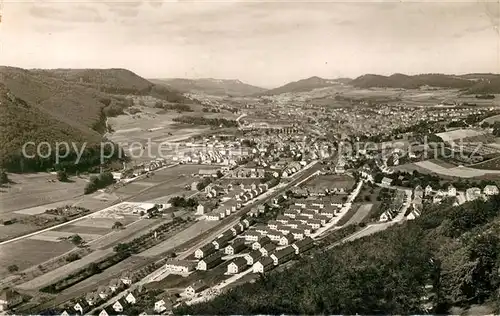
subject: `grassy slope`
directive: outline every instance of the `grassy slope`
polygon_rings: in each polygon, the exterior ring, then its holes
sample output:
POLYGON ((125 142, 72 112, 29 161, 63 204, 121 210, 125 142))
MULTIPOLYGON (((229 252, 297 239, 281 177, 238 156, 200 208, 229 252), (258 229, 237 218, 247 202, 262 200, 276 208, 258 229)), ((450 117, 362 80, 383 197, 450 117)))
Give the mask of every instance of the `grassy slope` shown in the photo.
MULTIPOLYGON (((46 70, 28 70, 11 67, 0 67, 2 112, 1 166, 7 167, 13 171, 13 163, 19 167, 19 156, 22 144, 28 141, 53 143, 62 140, 79 143, 86 141, 92 144, 96 144, 100 141, 105 130, 105 113, 110 113, 105 107, 103 100, 107 100, 114 107, 121 108, 128 105, 110 94, 126 94, 149 95, 175 102, 189 101, 178 93, 164 87, 156 86, 145 79, 127 70, 119 69, 68 69, 46 70)), ((53 165, 48 161, 42 162, 38 161, 30 167, 38 166, 42 170, 53 165)), ((97 160, 89 158, 89 164, 94 164, 97 160)), ((90 156, 96 156, 95 152, 91 152, 90 156)))

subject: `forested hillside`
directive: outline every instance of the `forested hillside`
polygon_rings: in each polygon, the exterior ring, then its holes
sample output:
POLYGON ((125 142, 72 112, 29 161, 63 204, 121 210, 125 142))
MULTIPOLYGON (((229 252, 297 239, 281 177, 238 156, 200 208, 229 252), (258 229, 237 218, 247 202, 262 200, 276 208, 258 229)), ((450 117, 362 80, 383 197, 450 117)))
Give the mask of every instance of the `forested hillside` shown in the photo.
POLYGON ((189 101, 178 93, 163 87, 157 86, 127 70, 121 69, 86 69, 30 70, 12 67, 0 67, 0 99, 2 110, 0 114, 1 138, 0 166, 12 172, 44 171, 55 166, 54 156, 46 158, 23 158, 21 154, 22 145, 28 142, 34 142, 35 146, 43 142, 52 144, 53 155, 55 150, 54 143, 63 141, 78 144, 79 148, 86 143, 83 159, 76 167, 74 163, 75 153, 73 149, 62 165, 67 169, 83 171, 100 164, 100 155, 99 146, 106 129, 106 118, 122 114, 124 109, 134 104, 130 95, 149 95, 173 102, 189 101))
POLYGON ((498 310, 500 252, 500 197, 496 196, 489 202, 475 201, 459 206, 442 205, 428 207, 420 218, 392 227, 385 231, 324 251, 315 251, 313 258, 303 257, 296 264, 282 272, 275 271, 262 276, 254 283, 237 287, 211 301, 192 306, 182 306, 176 310, 175 314, 195 314, 199 315, 234 314, 399 314, 424 313, 423 296, 427 297, 427 303, 434 307, 428 312, 444 314, 457 309, 465 310, 476 304, 498 310))
POLYGON ((435 74, 421 74, 412 76, 398 73, 390 76, 386 76, 371 74, 363 75, 351 81, 350 84, 356 87, 363 88, 390 88, 417 89, 423 86, 429 86, 439 88, 448 88, 461 89, 467 93, 500 93, 500 75, 494 74, 475 74, 457 75, 435 74))

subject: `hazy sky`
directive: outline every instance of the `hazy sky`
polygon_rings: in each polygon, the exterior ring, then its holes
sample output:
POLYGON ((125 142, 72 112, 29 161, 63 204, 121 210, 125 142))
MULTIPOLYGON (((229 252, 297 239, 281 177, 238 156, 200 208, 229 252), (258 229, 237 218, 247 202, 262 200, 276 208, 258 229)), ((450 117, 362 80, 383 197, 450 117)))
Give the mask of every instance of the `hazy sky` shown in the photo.
POLYGON ((354 77, 366 73, 390 74, 395 72, 406 73, 430 73, 500 72, 500 39, 498 30, 500 11, 499 2, 445 2, 436 0, 429 2, 349 2, 233 1, 174 1, 146 0, 142 2, 106 2, 86 0, 40 1, 4 0, 0 28, 0 64, 28 68, 127 68, 146 78, 167 78, 171 77, 239 79, 252 84, 270 87, 312 76, 331 78, 342 76, 354 77))

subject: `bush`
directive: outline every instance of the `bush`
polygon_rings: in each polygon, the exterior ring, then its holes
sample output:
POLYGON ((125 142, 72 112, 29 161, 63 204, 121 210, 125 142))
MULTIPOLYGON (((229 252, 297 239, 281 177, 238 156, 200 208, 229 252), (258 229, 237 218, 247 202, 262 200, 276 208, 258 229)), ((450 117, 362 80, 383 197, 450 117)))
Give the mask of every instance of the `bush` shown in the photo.
POLYGON ((64 182, 68 181, 68 176, 65 170, 61 170, 57 171, 57 178, 60 182, 64 182))

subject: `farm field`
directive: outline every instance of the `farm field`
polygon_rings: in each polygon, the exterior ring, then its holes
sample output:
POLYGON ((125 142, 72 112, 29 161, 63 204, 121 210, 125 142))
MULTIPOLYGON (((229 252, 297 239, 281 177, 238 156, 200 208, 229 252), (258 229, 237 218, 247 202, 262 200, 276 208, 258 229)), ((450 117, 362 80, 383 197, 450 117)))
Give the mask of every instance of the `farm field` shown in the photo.
POLYGON ((138 256, 147 257, 154 257, 159 255, 162 253, 181 245, 186 242, 195 237, 198 236, 219 224, 217 221, 207 221, 201 220, 180 232, 163 242, 145 251, 138 254, 138 256))
MULTIPOLYGON (((133 215, 134 209, 140 205, 132 203, 122 203, 92 214, 86 217, 65 225, 38 233, 29 237, 6 244, 0 246, 0 263, 16 264, 20 271, 49 260, 55 257, 64 254, 75 247, 70 241, 64 239, 76 234, 81 237, 94 249, 116 242, 118 239, 126 237, 141 229, 148 227, 152 223, 146 220, 136 226, 132 225, 139 220, 139 215, 133 215), (126 227, 121 230, 115 230, 113 233, 112 227, 117 220, 126 227)), ((5 269, 0 270, 0 276, 6 273, 8 273, 5 269)), ((8 266, 3 264, 1 266, 6 268, 8 266)))
POLYGON ((136 194, 139 190, 139 187, 146 188, 143 192, 135 196, 129 200, 136 202, 141 202, 150 201, 156 203, 167 203, 172 196, 185 194, 187 196, 194 194, 197 191, 186 190, 184 186, 190 185, 194 182, 200 181, 200 177, 193 177, 192 174, 197 174, 200 169, 218 169, 218 167, 211 166, 189 165, 180 165, 173 167, 158 171, 148 178, 139 181, 141 184, 132 183, 117 190, 118 193, 126 193, 130 194, 135 190, 136 194), (154 185, 154 187, 147 187, 150 185, 154 185))
POLYGON ((368 216, 371 211, 373 204, 369 203, 370 204, 363 204, 358 207, 357 210, 353 216, 347 221, 346 225, 355 224, 357 224, 363 222, 368 216))
POLYGON ((60 182, 56 180, 56 175, 48 173, 37 173, 35 174, 9 174, 9 178, 13 183, 8 186, 3 186, 0 191, 0 216, 3 217, 9 213, 38 206, 67 200, 70 201, 79 197, 83 196, 83 189, 87 182, 86 180, 75 177, 70 178, 74 182, 60 182), (48 182, 48 180, 54 180, 57 182, 48 182))
POLYGON ((82 258, 78 260, 74 261, 56 269, 42 275, 20 285, 16 287, 23 290, 32 290, 40 288, 49 284, 69 274, 74 272, 90 263, 98 260, 113 252, 112 248, 107 250, 97 250, 82 258))
POLYGON ((63 254, 76 247, 68 241, 63 241, 55 242, 42 240, 28 239, 24 239, 13 243, 0 245, 0 268, 0 277, 4 277, 9 274, 6 268, 10 265, 17 265, 20 271, 39 264, 52 258, 63 254))
POLYGON ((422 173, 435 173, 439 175, 449 177, 468 178, 472 178, 488 176, 500 176, 500 170, 495 170, 479 169, 468 167, 457 167, 447 168, 435 163, 431 161, 422 161, 414 163, 402 165, 394 168, 398 170, 403 170, 409 172, 416 170, 422 173))
POLYGON ((341 175, 321 175, 313 178, 305 183, 308 187, 326 188, 330 189, 337 188, 342 188, 349 189, 355 184, 355 180, 349 176, 341 175))

